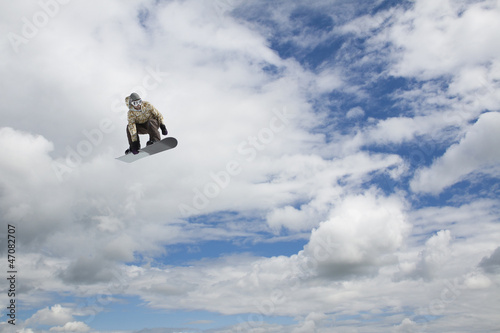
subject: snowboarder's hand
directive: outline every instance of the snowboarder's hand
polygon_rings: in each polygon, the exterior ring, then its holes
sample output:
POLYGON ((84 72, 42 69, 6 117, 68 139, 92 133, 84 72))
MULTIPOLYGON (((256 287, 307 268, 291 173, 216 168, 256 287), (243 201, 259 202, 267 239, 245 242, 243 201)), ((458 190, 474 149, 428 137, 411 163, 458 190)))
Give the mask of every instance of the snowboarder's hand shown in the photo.
POLYGON ((162 132, 162 134, 166 136, 168 133, 168 132, 165 125, 163 123, 162 125, 161 123, 160 128, 162 132))
POLYGON ((130 149, 131 152, 135 155, 139 153, 140 145, 139 141, 134 141, 136 142, 132 142, 130 149))

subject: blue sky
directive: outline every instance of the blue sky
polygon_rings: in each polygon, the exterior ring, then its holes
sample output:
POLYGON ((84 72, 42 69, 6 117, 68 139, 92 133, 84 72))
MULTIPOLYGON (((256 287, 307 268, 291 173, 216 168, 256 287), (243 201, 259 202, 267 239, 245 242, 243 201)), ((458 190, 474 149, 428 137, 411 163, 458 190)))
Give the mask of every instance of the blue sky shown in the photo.
MULTIPOLYGON (((44 0, 4 5, 0 12, 2 92, 10 101, 1 108, 0 140, 6 157, 0 161, 0 215, 4 231, 8 224, 16 226, 18 278, 16 326, 9 324, 4 311, 0 320, 0 332, 93 332, 97 333, 236 332, 395 332, 494 331, 499 325, 500 223, 500 135, 499 1, 444 0, 386 1, 305 1, 225 0, 68 2, 44 0), (115 160, 127 147, 125 97, 135 90, 163 114, 169 134, 180 141, 176 149, 129 164, 115 160)), ((7 284, 0 285, 0 304, 8 304, 7 284)), ((0 251, 6 259, 7 240, 4 232, 0 251)))

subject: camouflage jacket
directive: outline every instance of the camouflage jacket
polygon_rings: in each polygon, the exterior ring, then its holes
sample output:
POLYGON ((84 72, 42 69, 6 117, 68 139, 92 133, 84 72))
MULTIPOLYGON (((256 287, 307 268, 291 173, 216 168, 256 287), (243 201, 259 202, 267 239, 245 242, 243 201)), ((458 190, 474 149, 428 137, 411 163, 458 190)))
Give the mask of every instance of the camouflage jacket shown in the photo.
POLYGON ((162 114, 150 103, 144 100, 140 110, 136 110, 136 109, 129 105, 129 97, 126 97, 125 101, 128 108, 129 108, 128 115, 128 130, 131 136, 133 142, 138 141, 137 129, 136 124, 142 124, 146 122, 151 119, 156 119, 159 124, 164 124, 164 120, 162 114))

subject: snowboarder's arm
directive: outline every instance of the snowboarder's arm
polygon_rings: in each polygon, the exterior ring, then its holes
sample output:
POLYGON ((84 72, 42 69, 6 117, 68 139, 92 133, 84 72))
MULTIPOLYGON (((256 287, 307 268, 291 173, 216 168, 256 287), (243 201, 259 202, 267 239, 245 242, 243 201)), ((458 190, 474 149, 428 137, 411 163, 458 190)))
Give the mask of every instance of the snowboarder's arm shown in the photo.
POLYGON ((160 124, 164 124, 164 119, 161 113, 156 109, 154 109, 154 111, 156 114, 157 119, 159 123, 160 124))
POLYGON ((157 119, 158 123, 160 124, 164 124, 164 119, 162 115, 152 104, 148 102, 144 102, 145 105, 143 106, 149 111, 150 111, 154 118, 157 119))
POLYGON ((133 142, 139 141, 138 140, 137 129, 136 125, 136 121, 130 111, 128 114, 128 130, 130 134, 132 141, 133 142))
POLYGON ((160 128, 162 132, 162 134, 166 136, 168 133, 168 132, 164 123, 164 119, 162 115, 158 110, 154 109, 154 110, 157 114, 157 119, 160 125, 160 128))
POLYGON ((162 115, 158 110, 154 108, 154 111, 159 124, 160 124, 160 128, 162 132, 162 134, 166 136, 168 133, 168 132, 164 123, 164 119, 162 115))

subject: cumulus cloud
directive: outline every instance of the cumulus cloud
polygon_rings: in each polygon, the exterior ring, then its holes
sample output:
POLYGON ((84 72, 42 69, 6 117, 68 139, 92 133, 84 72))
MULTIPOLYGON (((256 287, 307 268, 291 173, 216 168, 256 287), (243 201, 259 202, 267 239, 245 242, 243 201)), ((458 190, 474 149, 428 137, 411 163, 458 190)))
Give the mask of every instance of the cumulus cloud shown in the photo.
POLYGON ((411 187, 413 191, 420 192, 427 192, 435 194, 439 193, 445 188, 452 185, 465 178, 472 172, 480 172, 488 174, 494 177, 499 177, 499 171, 500 153, 497 148, 500 143, 500 135, 498 130, 500 127, 500 113, 496 112, 489 112, 480 116, 476 123, 472 125, 460 142, 448 148, 444 155, 435 161, 430 167, 419 170, 411 182, 411 187))
POLYGON ((64 307, 58 304, 39 310, 26 321, 26 325, 47 325, 51 326, 58 325, 64 325, 69 322, 73 321, 72 309, 64 307))
POLYGON ((91 330, 85 323, 76 321, 65 323, 64 326, 59 326, 50 328, 51 333, 52 332, 87 332, 91 330))
POLYGON ((396 279, 399 280, 405 278, 417 279, 422 278, 426 280, 429 280, 440 274, 441 269, 446 262, 450 257, 451 253, 450 244, 451 238, 451 234, 449 230, 441 230, 435 235, 428 239, 425 245, 425 249, 420 252, 418 256, 418 260, 415 262, 404 262, 400 264, 400 272, 396 275, 396 279))
POLYGON ((324 277, 335 279, 343 279, 354 276, 371 275, 377 273, 378 269, 385 264, 395 262, 394 252, 401 246, 406 235, 409 231, 409 225, 405 217, 405 203, 394 197, 385 198, 368 192, 368 194, 345 198, 339 206, 333 209, 328 220, 321 223, 319 227, 312 232, 310 241, 304 249, 304 256, 318 260, 318 273, 324 277))
POLYGON ((405 318, 402 322, 393 329, 392 332, 405 333, 410 333, 416 331, 414 330, 418 328, 417 323, 408 318, 405 318))
POLYGON ((0 128, 0 143, 4 146, 9 157, 0 161, 0 171, 4 175, 0 180, 0 186, 1 194, 0 199, 1 215, 4 222, 16 223, 22 219, 31 226, 21 230, 24 239, 28 243, 36 239, 42 239, 55 231, 68 216, 71 199, 71 195, 65 196, 59 196, 64 193, 58 185, 58 181, 52 170, 51 165, 52 160, 49 155, 54 145, 42 136, 15 130, 11 128, 0 128))

